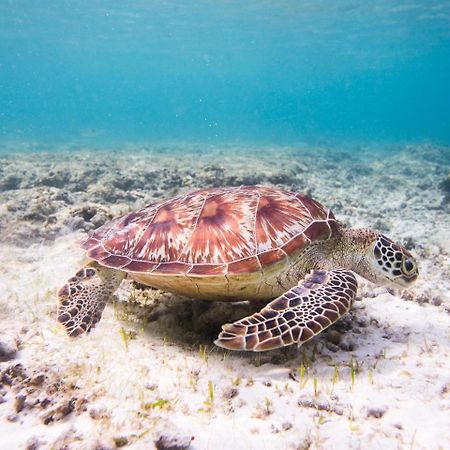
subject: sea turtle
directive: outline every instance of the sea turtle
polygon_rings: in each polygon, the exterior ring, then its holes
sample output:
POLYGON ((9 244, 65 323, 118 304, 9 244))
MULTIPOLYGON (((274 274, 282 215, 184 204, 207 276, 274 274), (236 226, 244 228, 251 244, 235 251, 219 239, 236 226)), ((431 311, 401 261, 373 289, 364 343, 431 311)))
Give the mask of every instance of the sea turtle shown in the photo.
POLYGON ((391 284, 398 287, 409 287, 419 277, 416 261, 408 251, 382 234, 368 229, 350 229, 336 220, 331 211, 306 195, 263 186, 240 186, 203 189, 149 205, 140 210, 113 220, 98 228, 82 245, 91 261, 78 271, 59 291, 58 319, 70 336, 76 336, 89 331, 100 319, 106 303, 126 276, 151 287, 195 298, 228 301, 271 300, 261 311, 231 324, 225 324, 215 344, 228 349, 260 351, 273 349, 295 343, 300 345, 322 331, 348 312, 356 295, 357 283, 354 272, 377 284, 391 284))

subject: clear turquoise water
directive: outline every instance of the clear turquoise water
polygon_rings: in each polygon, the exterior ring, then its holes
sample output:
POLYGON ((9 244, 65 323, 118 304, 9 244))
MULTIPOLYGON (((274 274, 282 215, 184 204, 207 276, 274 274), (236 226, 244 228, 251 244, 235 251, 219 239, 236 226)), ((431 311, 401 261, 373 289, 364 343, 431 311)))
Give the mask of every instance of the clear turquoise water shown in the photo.
POLYGON ((342 142, 423 142, 450 143, 450 2, 429 0, 389 1, 286 0, 210 1, 140 0, 134 1, 0 0, 0 141, 80 142, 92 145, 163 140, 264 141, 277 143, 334 140, 342 142))

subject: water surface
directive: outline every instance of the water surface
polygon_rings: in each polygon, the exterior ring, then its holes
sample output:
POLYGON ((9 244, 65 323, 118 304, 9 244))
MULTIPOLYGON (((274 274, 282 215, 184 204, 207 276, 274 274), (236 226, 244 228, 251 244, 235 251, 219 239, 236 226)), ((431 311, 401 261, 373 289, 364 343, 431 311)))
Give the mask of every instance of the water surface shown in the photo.
POLYGON ((340 142, 450 142, 450 2, 427 0, 407 1, 297 0, 275 1, 208 1, 142 0, 138 1, 0 0, 0 141, 81 142, 91 146, 174 139, 220 142, 238 140, 250 142, 270 141, 275 143, 336 140, 340 142))

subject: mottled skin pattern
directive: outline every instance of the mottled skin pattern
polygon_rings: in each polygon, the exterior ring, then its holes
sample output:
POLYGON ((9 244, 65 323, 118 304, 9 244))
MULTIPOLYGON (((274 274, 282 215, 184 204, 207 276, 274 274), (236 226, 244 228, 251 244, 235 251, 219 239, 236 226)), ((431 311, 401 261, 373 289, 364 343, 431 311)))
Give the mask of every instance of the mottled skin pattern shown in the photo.
POLYGON ((78 271, 58 292, 59 298, 59 311, 58 320, 63 323, 68 334, 74 337, 87 332, 100 320, 103 311, 111 295, 119 286, 121 282, 125 277, 125 273, 118 271, 114 272, 95 263, 91 263, 78 271), (83 314, 78 313, 82 310, 83 314))
POLYGON ((352 270, 377 283, 391 282, 406 286, 417 277, 417 264, 407 251, 380 234, 369 230, 349 230, 337 222, 331 211, 308 197, 300 194, 263 186, 243 186, 205 189, 157 203, 109 222, 97 230, 82 245, 92 262, 61 288, 58 318, 71 336, 88 331, 98 321, 107 298, 112 295, 125 275, 152 287, 196 298, 236 301, 277 298, 260 312, 233 325, 226 325, 215 344, 235 350, 266 350, 296 342, 302 343, 330 325, 349 309, 354 298, 357 286, 352 270))
POLYGON ((348 312, 353 302, 357 287, 355 276, 349 271, 342 269, 336 269, 329 272, 315 271, 300 285, 294 287, 270 303, 258 313, 231 324, 224 325, 221 333, 216 343, 222 347, 241 350, 262 351, 289 345, 295 343, 302 344, 332 324, 344 314, 348 312))

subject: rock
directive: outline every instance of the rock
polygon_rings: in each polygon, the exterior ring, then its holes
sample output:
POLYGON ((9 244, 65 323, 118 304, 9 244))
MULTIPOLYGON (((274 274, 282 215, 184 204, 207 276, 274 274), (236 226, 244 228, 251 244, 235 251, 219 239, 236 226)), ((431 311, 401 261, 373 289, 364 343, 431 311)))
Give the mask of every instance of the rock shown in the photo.
POLYGON ((99 205, 91 204, 87 204, 75 208, 70 211, 69 215, 64 223, 73 229, 81 229, 85 231, 93 230, 101 226, 107 221, 111 219, 111 215, 108 213, 107 209, 99 205))
POLYGON ((441 305, 443 301, 441 297, 437 296, 436 296, 432 298, 431 303, 435 306, 439 306, 441 305))
POLYGON ((38 400, 38 405, 43 409, 47 408, 49 405, 53 403, 52 399, 49 397, 43 397, 38 400))
POLYGON ((283 421, 282 428, 285 431, 290 430, 293 426, 291 422, 286 422, 288 421, 284 422, 283 421))
POLYGON ((46 378, 47 377, 43 374, 38 374, 31 377, 29 384, 33 386, 41 386, 44 382, 46 378))
POLYGON ((356 324, 360 327, 364 328, 368 326, 368 322, 366 318, 362 317, 357 317, 356 320, 356 324))
POLYGON ((382 417, 385 413, 387 409, 385 408, 378 408, 372 407, 367 410, 367 414, 366 415, 368 418, 371 417, 378 419, 382 417))
POLYGON ((84 448, 89 448, 93 450, 113 450, 113 448, 109 445, 100 442, 96 442, 94 441, 91 446, 87 447, 87 446, 84 448))
POLYGON ((18 176, 14 174, 9 174, 1 179, 0 182, 0 191, 13 190, 18 189, 21 187, 21 183, 22 179, 18 176))
POLYGON ((318 402, 315 400, 304 398, 298 398, 297 405, 302 408, 311 408, 315 409, 319 411, 324 411, 335 414, 339 415, 343 415, 344 411, 342 407, 335 402, 339 399, 337 398, 333 398, 334 401, 332 403, 328 402, 318 402))
POLYGON ((338 346, 330 342, 327 342, 326 344, 326 348, 334 353, 336 353, 340 350, 338 346))
POLYGON ((235 397, 239 394, 239 392, 237 388, 233 386, 229 386, 223 390, 222 397, 222 398, 226 400, 231 399, 235 397))
MULTIPOLYGON (((74 426, 70 426, 70 428, 65 427, 64 429, 50 445, 45 447, 57 450, 70 450, 74 448, 73 445, 76 442, 81 442, 82 437, 81 433, 76 430, 74 426)), ((90 448, 88 449, 94 448, 89 445, 87 446, 80 446, 82 447, 77 446, 76 448, 90 448)))
POLYGON ((154 444, 157 450, 185 450, 190 447, 191 441, 195 438, 191 435, 186 433, 182 430, 173 424, 165 422, 165 424, 161 424, 159 429, 155 432, 154 439, 154 444))
POLYGON ((76 401, 77 399, 75 398, 71 398, 71 399, 67 401, 63 401, 61 404, 56 407, 57 419, 62 418, 69 414, 74 410, 76 401))
POLYGON ((415 299, 416 301, 419 305, 426 304, 430 303, 430 295, 428 292, 424 292, 418 295, 417 295, 415 299))
POLYGON ((51 170, 46 174, 44 175, 36 181, 36 184, 44 186, 62 188, 67 185, 70 179, 70 170, 65 170, 55 171, 51 170))
POLYGON ((339 345, 340 348, 345 351, 353 351, 356 347, 356 345, 352 338, 346 335, 345 335, 340 342, 339 345))
POLYGON ((14 400, 14 409, 16 413, 20 413, 24 408, 25 406, 26 396, 22 394, 17 394, 14 400))
POLYGON ((70 398, 72 399, 62 401, 55 407, 45 413, 41 417, 42 422, 47 425, 55 421, 59 421, 69 414, 74 410, 75 406, 76 398, 70 398))
POLYGON ((342 334, 339 332, 335 330, 329 330, 327 334, 327 341, 335 345, 337 345, 341 342, 342 338, 342 334))
POLYGON ((101 408, 95 409, 97 408, 92 408, 89 410, 89 414, 92 419, 96 420, 107 419, 111 417, 111 413, 105 408, 101 408))
POLYGON ((416 297, 414 292, 406 290, 403 290, 401 296, 402 299, 406 301, 414 301, 416 297))
POLYGON ((276 427, 273 423, 270 428, 271 432, 271 433, 276 434, 277 434, 281 431, 280 430, 277 426, 276 427))
POLYGON ((124 446, 128 444, 128 438, 127 438, 123 436, 119 436, 121 437, 117 437, 113 438, 114 443, 117 448, 123 447, 124 446))
POLYGON ((28 376, 25 369, 21 363, 9 366, 0 373, 0 382, 1 382, 10 386, 16 382, 20 382, 29 377, 28 376))
POLYGON ((85 398, 77 398, 74 404, 74 410, 77 415, 81 414, 83 412, 87 411, 87 406, 88 400, 85 398))
POLYGON ((37 437, 33 436, 32 437, 28 439, 25 445, 25 450, 36 450, 40 448, 41 444, 41 443, 37 437))
POLYGON ((5 362, 15 358, 15 357, 17 353, 17 348, 16 343, 8 339, 4 338, 3 337, 1 341, 0 339, 0 362, 5 362))

